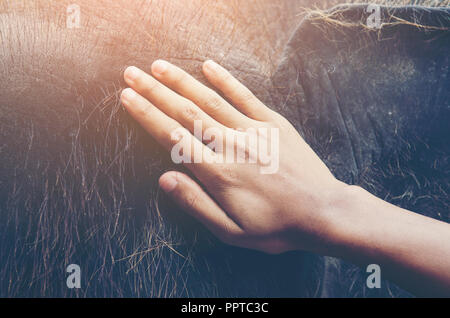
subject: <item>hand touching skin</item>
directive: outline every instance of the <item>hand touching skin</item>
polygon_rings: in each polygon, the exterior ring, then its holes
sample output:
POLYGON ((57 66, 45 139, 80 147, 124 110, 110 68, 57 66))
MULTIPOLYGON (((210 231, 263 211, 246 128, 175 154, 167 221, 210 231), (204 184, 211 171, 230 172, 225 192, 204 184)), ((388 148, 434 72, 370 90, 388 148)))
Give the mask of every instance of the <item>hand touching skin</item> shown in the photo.
POLYGON ((329 170, 286 119, 269 109, 227 71, 212 61, 204 62, 203 71, 208 80, 226 96, 226 100, 177 67, 164 61, 156 61, 152 66, 153 77, 134 67, 125 70, 125 81, 131 86, 123 91, 121 99, 127 109, 153 137, 171 152, 177 147, 188 161, 186 165, 193 173, 200 183, 182 173, 174 171, 165 173, 160 179, 160 186, 185 210, 199 220, 221 240, 229 244, 274 253, 300 249, 345 258, 359 264, 375 263, 380 265, 384 274, 411 291, 426 295, 450 295, 450 244, 441 244, 450 241, 450 225, 397 207, 377 198, 361 188, 347 185, 335 179, 329 170), (242 141, 250 140, 255 136, 271 147, 277 157, 277 169, 270 174, 262 173, 269 163, 259 156, 260 145, 242 141), (232 152, 241 154, 244 162, 224 160, 232 152), (207 137, 211 128, 227 138, 223 140, 207 137), (277 134, 264 133, 264 129, 276 130, 277 134), (212 138, 219 146, 210 148, 212 138), (203 130, 199 139, 198 122, 203 130), (201 149, 200 156, 193 149, 201 149))
MULTIPOLYGON (((203 71, 208 80, 226 96, 230 103, 179 68, 164 61, 156 61, 152 66, 153 77, 132 66, 125 71, 125 80, 132 87, 124 90, 122 96, 123 104, 148 132, 170 151, 177 141, 172 138, 172 132, 184 126, 191 135, 190 141, 183 143, 186 148, 202 147, 204 157, 211 155, 217 164, 206 158, 199 163, 187 164, 207 192, 195 181, 186 175, 178 172, 168 172, 161 177, 159 185, 188 212, 198 219, 224 242, 242 247, 251 248, 271 253, 278 253, 299 248, 313 250, 318 249, 330 224, 327 214, 328 207, 335 199, 343 185, 335 179, 328 169, 287 120, 267 107, 227 71, 212 61, 204 62, 203 71), (279 168, 274 174, 262 174, 264 166, 259 159, 254 163, 230 163, 225 160, 226 152, 231 148, 224 146, 224 152, 214 151, 193 137, 195 121, 201 121, 203 130, 213 128, 228 136, 247 134, 241 130, 264 128, 278 130, 278 149, 279 168)), ((232 144, 237 153, 239 149, 251 157, 249 147, 235 140, 232 144)), ((258 135, 259 140, 268 136, 258 135)))

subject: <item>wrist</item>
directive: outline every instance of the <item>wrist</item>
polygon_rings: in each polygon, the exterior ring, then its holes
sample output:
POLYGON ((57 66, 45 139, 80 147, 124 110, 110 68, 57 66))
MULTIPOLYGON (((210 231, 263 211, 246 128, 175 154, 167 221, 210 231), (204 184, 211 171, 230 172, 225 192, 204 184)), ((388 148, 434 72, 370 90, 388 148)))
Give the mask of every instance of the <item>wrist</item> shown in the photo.
POLYGON ((324 226, 320 232, 321 242, 319 253, 325 255, 339 257, 345 257, 351 248, 353 253, 355 249, 359 248, 359 243, 367 232, 371 222, 364 212, 364 208, 368 201, 372 195, 361 187, 353 185, 349 185, 339 181, 337 187, 328 193, 327 198, 324 203, 321 212, 324 226))
POLYGON ((293 249, 300 250, 304 250, 322 255, 335 256, 340 256, 340 252, 348 243, 348 233, 352 231, 353 223, 358 217, 356 203, 363 196, 365 191, 360 187, 348 185, 340 181, 336 180, 319 190, 315 190, 307 200, 303 199, 303 203, 299 212, 299 206, 290 207, 291 211, 296 215, 291 234, 289 241, 293 242, 293 249))
POLYGON ((394 213, 386 213, 387 208, 387 204, 370 193, 361 187, 353 185, 347 185, 343 187, 336 198, 330 203, 328 213, 330 220, 330 243, 326 252, 328 255, 351 260, 357 263, 365 263, 380 256, 383 251, 379 249, 384 245, 386 240, 389 240, 385 231, 387 224, 385 223, 394 213))

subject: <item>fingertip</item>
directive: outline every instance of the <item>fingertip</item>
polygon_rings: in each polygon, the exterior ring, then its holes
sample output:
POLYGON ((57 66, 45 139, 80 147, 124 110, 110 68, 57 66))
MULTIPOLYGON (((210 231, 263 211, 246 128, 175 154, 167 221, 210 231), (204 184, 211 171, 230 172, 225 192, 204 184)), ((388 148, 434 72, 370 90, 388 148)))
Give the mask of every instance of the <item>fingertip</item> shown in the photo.
POLYGON ((209 73, 213 73, 218 71, 219 69, 219 65, 215 62, 212 60, 208 60, 203 63, 203 71, 209 73))
POLYGON ((164 192, 169 193, 173 191, 174 191, 178 184, 178 180, 176 172, 170 171, 172 172, 167 172, 160 177, 159 182, 160 187, 162 188, 164 192))
POLYGON ((164 74, 168 69, 170 65, 167 61, 165 61, 160 59, 155 61, 154 61, 151 67, 152 73, 155 75, 160 76, 164 74))
POLYGON ((124 72, 124 77, 125 81, 129 82, 133 82, 139 77, 141 70, 134 66, 128 66, 124 72))
POLYGON ((125 106, 130 106, 130 103, 136 98, 137 94, 133 89, 130 88, 126 88, 122 91, 120 99, 125 106))

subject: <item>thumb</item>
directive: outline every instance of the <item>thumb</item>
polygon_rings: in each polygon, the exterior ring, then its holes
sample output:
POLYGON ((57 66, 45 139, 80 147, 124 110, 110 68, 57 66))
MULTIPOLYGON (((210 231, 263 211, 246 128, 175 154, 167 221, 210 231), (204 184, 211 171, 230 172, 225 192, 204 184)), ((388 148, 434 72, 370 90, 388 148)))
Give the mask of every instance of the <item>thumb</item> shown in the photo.
POLYGON ((243 234, 242 230, 218 205, 200 186, 198 183, 193 180, 187 175, 183 173, 174 171, 170 171, 162 175, 159 180, 160 187, 181 207, 187 212, 198 220, 203 224, 215 235, 224 242, 230 244, 239 234, 243 234))

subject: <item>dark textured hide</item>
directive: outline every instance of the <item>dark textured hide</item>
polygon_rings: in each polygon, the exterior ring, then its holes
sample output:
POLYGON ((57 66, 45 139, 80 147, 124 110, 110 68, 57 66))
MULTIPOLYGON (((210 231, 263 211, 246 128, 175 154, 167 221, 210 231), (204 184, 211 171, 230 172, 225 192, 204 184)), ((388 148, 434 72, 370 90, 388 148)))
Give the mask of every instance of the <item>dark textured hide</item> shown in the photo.
POLYGON ((260 21, 266 21, 275 10, 283 10, 282 1, 275 5, 269 0, 241 3, 237 1, 134 1, 132 7, 129 0, 77 1, 83 8, 82 28, 70 30, 65 29, 65 7, 73 1, 24 1, 30 7, 25 10, 14 0, 6 3, 6 13, 0 15, 2 38, 1 54, 0 117, 1 158, 0 177, 0 296, 133 296, 140 297, 207 296, 271 296, 296 295, 301 282, 293 277, 300 267, 301 259, 295 254, 275 257, 221 245, 199 225, 173 206, 158 190, 157 179, 164 170, 170 168, 170 158, 126 113, 118 103, 120 73, 131 63, 146 69, 155 58, 165 58, 191 71, 195 68, 197 75, 202 60, 215 58, 240 76, 260 85, 265 77, 258 58, 269 58, 260 52, 267 47, 257 38, 265 33, 269 36, 280 34, 281 25, 248 27, 260 21), (70 291, 66 285, 66 266, 72 263, 79 264, 82 272, 82 289, 70 291), (244 12, 259 14, 251 19, 244 12), (140 17, 130 21, 127 17, 140 17))
MULTIPOLYGON (((313 14, 302 22, 289 43, 282 63, 272 80, 273 84, 282 83, 272 104, 295 123, 298 129, 340 180, 348 183, 361 185, 377 196, 405 208, 448 222, 450 215, 449 206, 450 177, 449 173, 450 99, 449 59, 450 53, 450 10, 413 7, 381 8, 381 22, 385 23, 380 30, 367 28, 366 20, 370 13, 366 13, 366 5, 346 7, 338 7, 329 12, 313 14)), ((323 276, 317 278, 317 285, 322 279, 322 296, 360 296, 397 294, 386 283, 381 291, 371 292, 361 287, 362 277, 358 278, 357 271, 349 265, 333 259, 325 258, 323 276)))
MULTIPOLYGON (((71 63, 67 59, 33 55, 32 64, 18 62, 31 48, 24 45, 15 48, 2 75, 0 114, 1 161, 0 176, 0 296, 139 296, 143 297, 204 296, 396 296, 407 294, 386 281, 381 290, 366 290, 364 270, 336 259, 303 253, 292 253, 276 256, 225 246, 217 241, 158 192, 157 179, 164 170, 172 169, 168 155, 130 119, 118 103, 119 83, 103 84, 116 77, 121 67, 131 60, 143 65, 157 55, 165 58, 165 50, 140 57, 138 53, 129 52, 126 42, 120 49, 105 46, 102 58, 71 63), (82 273, 82 289, 70 291, 66 286, 66 266, 72 263, 80 264, 82 273), (86 65, 100 65, 94 74, 87 72, 86 65), (28 76, 19 78, 13 69, 21 69, 28 76), (33 75, 26 69, 40 69, 41 73, 33 75), (114 57, 127 56, 116 63, 114 57), (89 78, 89 89, 82 85, 89 78)), ((388 25, 379 31, 367 29, 360 25, 368 17, 363 5, 309 16, 298 28, 285 51, 282 63, 266 86, 261 86, 262 77, 248 64, 239 62, 243 57, 229 58, 227 63, 263 100, 289 118, 339 178, 347 182, 360 184, 390 202, 447 221, 449 208, 448 120, 449 116, 448 64, 449 18, 447 9, 400 8, 390 14, 434 28, 413 26, 404 23, 388 25)), ((71 47, 68 55, 83 56, 82 44, 71 47)), ((170 60, 180 63, 179 56, 170 60)))

